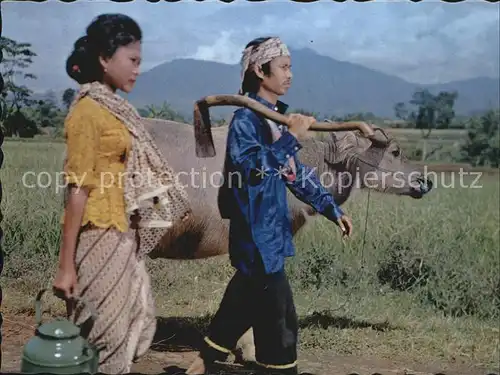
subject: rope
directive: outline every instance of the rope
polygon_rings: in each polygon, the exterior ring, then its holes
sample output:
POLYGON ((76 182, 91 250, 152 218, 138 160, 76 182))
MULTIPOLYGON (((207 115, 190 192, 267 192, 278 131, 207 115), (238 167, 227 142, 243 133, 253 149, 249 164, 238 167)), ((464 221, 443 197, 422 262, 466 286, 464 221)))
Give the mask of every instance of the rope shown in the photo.
MULTIPOLYGON (((366 209, 365 221, 361 251, 361 272, 359 273, 360 281, 363 276, 365 269, 365 261, 364 252, 366 244, 366 240, 367 228, 369 213, 369 208, 371 196, 371 189, 368 189, 368 193, 366 209)), ((358 153, 354 153, 352 156, 355 160, 371 167, 380 171, 387 172, 393 174, 394 172, 381 167, 372 163, 368 161, 358 153)), ((385 137, 388 141, 386 145, 383 148, 383 154, 387 150, 392 142, 392 140, 390 139, 382 128, 375 127, 373 131, 380 131, 385 137)), ((333 144, 336 146, 336 139, 334 136, 333 144)), ((324 120, 327 122, 333 122, 330 120, 324 120)), ((342 246, 345 247, 345 242, 342 246)))
POLYGON ((366 209, 363 238, 362 242, 361 253, 361 273, 363 273, 364 269, 365 261, 364 254, 364 250, 366 243, 367 225, 369 213, 369 206, 371 194, 371 189, 368 189, 368 193, 366 209))

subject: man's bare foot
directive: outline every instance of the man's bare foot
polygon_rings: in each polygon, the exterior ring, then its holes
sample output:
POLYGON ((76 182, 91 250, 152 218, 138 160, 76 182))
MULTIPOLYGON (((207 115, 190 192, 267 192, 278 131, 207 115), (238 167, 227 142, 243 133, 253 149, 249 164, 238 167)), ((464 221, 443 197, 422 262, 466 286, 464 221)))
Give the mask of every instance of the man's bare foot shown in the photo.
POLYGON ((188 375, 204 375, 206 370, 205 365, 203 359, 199 356, 198 356, 186 371, 185 374, 188 375))

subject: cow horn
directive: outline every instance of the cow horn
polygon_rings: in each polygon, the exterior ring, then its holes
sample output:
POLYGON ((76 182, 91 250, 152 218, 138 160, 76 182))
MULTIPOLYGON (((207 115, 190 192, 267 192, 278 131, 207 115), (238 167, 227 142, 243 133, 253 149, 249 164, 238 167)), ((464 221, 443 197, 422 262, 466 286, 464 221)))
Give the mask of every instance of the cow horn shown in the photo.
MULTIPOLYGON (((281 113, 275 112, 256 100, 247 96, 239 95, 213 95, 206 96, 195 102, 193 119, 196 145, 196 153, 197 157, 211 157, 215 156, 215 150, 211 130, 211 125, 209 111, 209 107, 218 106, 236 106, 249 108, 259 113, 265 117, 278 123, 288 126, 289 118, 281 113)), ((359 130, 366 137, 372 139, 375 137, 375 133, 371 126, 363 122, 345 122, 341 123, 321 122, 316 122, 310 128, 310 130, 317 131, 336 131, 359 130)))

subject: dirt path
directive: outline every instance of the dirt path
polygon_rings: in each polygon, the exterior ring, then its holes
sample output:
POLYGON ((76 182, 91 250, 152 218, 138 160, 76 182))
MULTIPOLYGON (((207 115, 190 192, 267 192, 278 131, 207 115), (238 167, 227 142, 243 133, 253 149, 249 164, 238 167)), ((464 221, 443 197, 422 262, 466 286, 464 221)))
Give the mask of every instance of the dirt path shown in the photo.
MULTIPOLYGON (((300 353, 299 360, 300 370, 319 375, 345 375, 349 374, 370 375, 377 373, 383 375, 429 375, 433 374, 458 375, 486 375, 490 373, 485 369, 469 368, 467 366, 441 363, 429 364, 425 366, 405 363, 398 361, 356 357, 336 356, 330 353, 309 353, 300 353)), ((182 344, 176 337, 183 337, 182 342, 189 336, 195 343, 198 338, 189 327, 177 327, 173 323, 167 328, 163 322, 161 337, 156 337, 151 351, 138 363, 134 366, 133 371, 142 374, 181 374, 198 353, 191 348, 182 344)), ((2 373, 19 372, 21 355, 24 345, 34 333, 34 317, 25 315, 4 315, 2 331, 3 338, 2 349, 2 373)), ((240 366, 228 365, 221 370, 220 375, 231 374, 250 374, 251 372, 243 370, 240 366)))

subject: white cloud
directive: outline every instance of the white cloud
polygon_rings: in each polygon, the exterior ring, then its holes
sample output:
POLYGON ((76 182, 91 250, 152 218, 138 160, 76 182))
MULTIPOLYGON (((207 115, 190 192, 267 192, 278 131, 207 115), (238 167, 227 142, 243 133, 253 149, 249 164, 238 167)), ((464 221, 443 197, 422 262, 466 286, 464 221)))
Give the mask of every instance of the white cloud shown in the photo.
POLYGON ((242 46, 234 42, 232 39, 234 31, 222 31, 213 43, 200 45, 196 50, 196 52, 188 57, 195 59, 219 62, 230 64, 235 64, 239 63, 241 55, 242 46))

